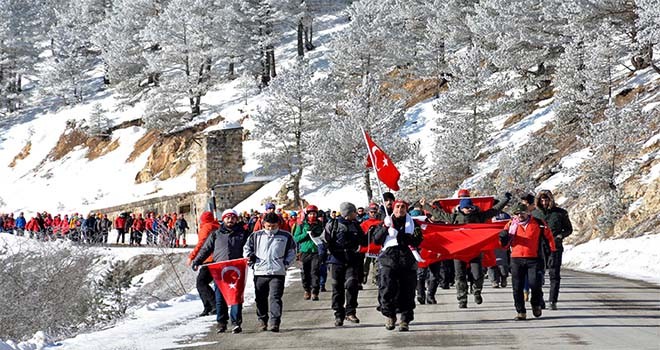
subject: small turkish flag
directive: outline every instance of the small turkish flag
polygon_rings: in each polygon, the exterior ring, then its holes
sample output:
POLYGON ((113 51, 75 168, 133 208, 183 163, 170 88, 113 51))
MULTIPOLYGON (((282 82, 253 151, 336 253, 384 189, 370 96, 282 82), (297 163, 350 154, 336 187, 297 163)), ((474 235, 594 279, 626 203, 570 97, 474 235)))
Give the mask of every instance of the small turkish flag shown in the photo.
POLYGON ((248 259, 244 258, 217 262, 206 265, 216 284, 220 290, 228 306, 238 304, 242 304, 244 301, 244 293, 248 269, 247 263, 248 259))
POLYGON ((368 168, 373 166, 372 159, 375 164, 375 169, 378 177, 390 190, 398 191, 399 189, 398 181, 400 177, 400 173, 392 161, 370 137, 365 131, 364 133, 368 148, 369 153, 367 157, 367 163, 366 165, 368 168))

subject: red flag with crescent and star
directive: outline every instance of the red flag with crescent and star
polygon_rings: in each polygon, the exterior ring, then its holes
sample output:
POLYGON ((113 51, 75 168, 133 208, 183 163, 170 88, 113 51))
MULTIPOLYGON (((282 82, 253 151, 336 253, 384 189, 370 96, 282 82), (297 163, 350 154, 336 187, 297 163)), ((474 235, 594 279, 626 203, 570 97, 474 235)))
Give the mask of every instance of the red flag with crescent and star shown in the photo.
POLYGON ((248 259, 244 258, 224 261, 203 265, 208 267, 209 271, 213 278, 228 306, 244 303, 244 292, 246 283, 248 268, 247 263, 248 259))
POLYGON ((364 134, 367 144, 369 153, 367 157, 367 168, 374 166, 374 162, 377 176, 390 190, 398 191, 399 189, 398 181, 400 177, 400 173, 388 155, 377 145, 365 131, 364 134))

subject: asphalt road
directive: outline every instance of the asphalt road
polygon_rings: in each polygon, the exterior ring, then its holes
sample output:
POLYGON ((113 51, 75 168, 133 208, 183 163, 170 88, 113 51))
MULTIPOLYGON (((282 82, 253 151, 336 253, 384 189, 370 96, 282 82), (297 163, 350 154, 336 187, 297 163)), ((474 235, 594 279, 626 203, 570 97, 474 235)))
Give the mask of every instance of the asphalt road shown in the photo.
MULTIPOLYGON (((192 343, 209 342, 205 345, 181 344, 181 349, 318 349, 391 349, 395 348, 420 349, 454 348, 487 349, 660 349, 660 287, 640 282, 593 274, 565 270, 557 310, 544 310, 542 317, 534 319, 528 307, 528 321, 514 321, 515 312, 510 288, 493 289, 487 280, 483 291, 484 303, 477 306, 470 295, 467 309, 458 310, 454 289, 439 291, 436 305, 418 305, 409 332, 387 331, 384 327, 384 318, 376 309, 376 289, 370 284, 360 293, 358 315, 361 324, 346 323, 344 327, 334 327, 334 319, 330 304, 330 292, 321 293, 321 301, 306 301, 302 299, 302 288, 298 280, 285 289, 283 318, 280 333, 256 332, 256 316, 253 306, 244 310, 243 334, 216 334, 214 330, 201 338, 192 339, 192 343)), ((547 295, 547 284, 543 290, 547 295)))

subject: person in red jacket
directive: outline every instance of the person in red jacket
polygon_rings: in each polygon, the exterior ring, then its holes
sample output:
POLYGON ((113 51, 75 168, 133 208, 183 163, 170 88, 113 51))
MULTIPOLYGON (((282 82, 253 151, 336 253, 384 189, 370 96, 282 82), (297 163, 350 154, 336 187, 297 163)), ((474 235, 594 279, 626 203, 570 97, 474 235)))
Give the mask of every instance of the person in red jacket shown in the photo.
MULTIPOLYGON (((376 203, 371 203, 368 208, 368 219, 364 220, 360 225, 363 231, 370 236, 369 238, 370 244, 373 239, 373 233, 376 228, 381 225, 383 221, 379 219, 378 212, 379 208, 376 203)), ((372 284, 377 286, 378 284, 377 256, 378 252, 370 253, 366 255, 364 260, 362 278, 361 282, 363 285, 367 284, 369 272, 372 265, 374 266, 373 271, 372 284)))
POLYGON ((63 237, 67 237, 66 236, 69 232, 70 229, 69 224, 69 218, 67 214, 66 213, 60 223, 60 231, 63 237))
POLYGON ((551 251, 557 251, 551 231, 545 222, 531 216, 525 204, 519 203, 513 209, 514 218, 506 225, 504 230, 499 233, 500 242, 503 246, 510 245, 511 249, 511 271, 514 302, 517 313, 514 320, 526 320, 525 302, 523 292, 525 279, 528 279, 531 292, 531 304, 534 317, 542 316, 541 298, 541 282, 538 277, 537 270, 543 266, 541 240, 544 235, 550 246, 551 251))
POLYGON ((120 244, 119 243, 121 237, 121 243, 124 244, 126 230, 125 229, 125 225, 126 219, 124 215, 125 214, 121 214, 115 219, 114 224, 115 228, 117 231, 117 235, 116 244, 120 244))
POLYGON ((135 241, 136 245, 141 246, 142 237, 142 233, 145 229, 145 221, 143 218, 141 213, 139 214, 138 214, 133 223, 132 227, 133 233, 132 232, 133 238, 132 236, 134 243, 135 241))
MULTIPOLYGON (((204 307, 203 312, 198 316, 208 316, 216 313, 215 291, 208 285, 214 280, 206 266, 201 266, 196 281, 196 287, 197 289, 204 307)), ((200 225, 198 233, 198 239, 197 244, 190 254, 187 261, 187 265, 191 266, 193 261, 196 257, 203 245, 209 235, 220 227, 219 222, 214 218, 213 213, 209 211, 204 211, 200 217, 200 225)), ((213 262, 213 256, 211 255, 203 261, 205 264, 213 262)))

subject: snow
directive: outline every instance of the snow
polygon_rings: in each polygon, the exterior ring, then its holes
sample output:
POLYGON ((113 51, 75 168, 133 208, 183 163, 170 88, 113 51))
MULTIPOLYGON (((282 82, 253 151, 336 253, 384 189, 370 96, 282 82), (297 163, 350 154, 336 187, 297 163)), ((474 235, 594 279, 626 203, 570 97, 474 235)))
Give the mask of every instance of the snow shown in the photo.
POLYGON ((640 280, 660 285, 660 234, 627 239, 607 240, 595 240, 576 246, 566 245, 563 257, 563 266, 567 268, 589 272, 595 272, 608 274, 630 279, 640 280))

